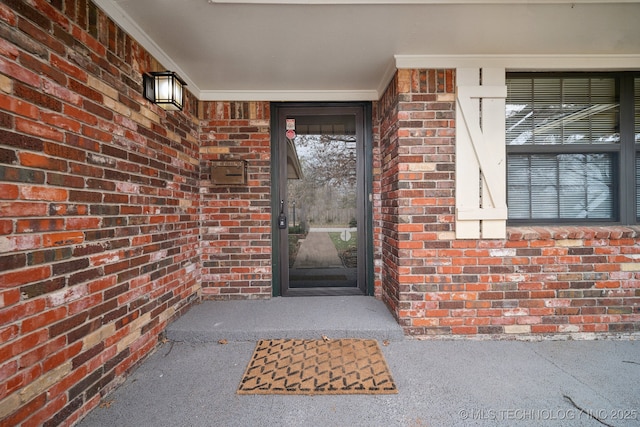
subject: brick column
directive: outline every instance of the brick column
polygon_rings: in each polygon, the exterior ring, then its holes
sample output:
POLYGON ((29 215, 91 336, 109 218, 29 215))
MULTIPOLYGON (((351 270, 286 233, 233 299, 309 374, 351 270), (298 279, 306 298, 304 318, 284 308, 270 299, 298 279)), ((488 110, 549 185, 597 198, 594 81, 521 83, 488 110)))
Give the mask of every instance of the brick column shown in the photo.
POLYGON ((435 301, 430 301, 427 293, 436 289, 443 276, 441 269, 448 267, 442 265, 436 253, 450 247, 454 234, 455 184, 454 175, 455 131, 455 91, 454 72, 450 70, 400 70, 399 75, 399 149, 401 153, 399 205, 399 229, 401 278, 399 316, 402 325, 412 334, 449 333, 448 327, 434 327, 436 323, 433 318, 439 316, 441 306, 435 301))
POLYGON ((455 123, 454 100, 454 72, 450 70, 399 70, 380 102, 379 111, 382 170, 381 184, 383 265, 382 272, 382 297, 403 326, 411 334, 425 334, 428 329, 436 324, 431 317, 439 315, 437 303, 426 300, 425 293, 437 289, 438 280, 436 251, 448 248, 453 237, 454 199, 454 130, 455 123))
POLYGON ((376 105, 379 141, 379 168, 375 177, 374 190, 379 189, 379 201, 376 200, 375 210, 376 214, 375 223, 380 229, 376 243, 381 249, 380 253, 381 265, 379 273, 381 280, 380 296, 397 319, 398 313, 399 292, 398 271, 398 234, 397 230, 398 216, 397 196, 398 154, 398 95, 397 91, 398 79, 396 75, 389 85, 384 95, 376 105))

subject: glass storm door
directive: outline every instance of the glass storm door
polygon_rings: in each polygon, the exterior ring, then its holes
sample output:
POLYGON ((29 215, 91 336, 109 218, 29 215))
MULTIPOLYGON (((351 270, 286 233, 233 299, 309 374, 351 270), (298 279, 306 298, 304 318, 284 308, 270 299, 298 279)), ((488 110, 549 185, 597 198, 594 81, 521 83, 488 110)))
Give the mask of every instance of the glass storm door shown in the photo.
POLYGON ((274 192, 276 210, 274 214, 279 242, 278 254, 280 294, 285 296, 304 295, 362 295, 367 293, 366 279, 367 237, 365 214, 368 195, 364 183, 364 106, 288 106, 284 105, 278 111, 277 137, 279 180, 278 190, 274 192))

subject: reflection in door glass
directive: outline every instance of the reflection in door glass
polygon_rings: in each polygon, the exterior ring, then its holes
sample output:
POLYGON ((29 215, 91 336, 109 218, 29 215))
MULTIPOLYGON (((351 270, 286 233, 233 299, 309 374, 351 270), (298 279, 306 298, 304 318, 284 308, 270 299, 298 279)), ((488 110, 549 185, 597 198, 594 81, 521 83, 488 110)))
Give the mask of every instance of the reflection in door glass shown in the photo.
POLYGON ((289 261, 289 287, 294 288, 357 287, 357 201, 356 144, 355 119, 348 116, 339 116, 332 121, 330 117, 318 118, 297 118, 295 139, 289 140, 288 175, 289 261))

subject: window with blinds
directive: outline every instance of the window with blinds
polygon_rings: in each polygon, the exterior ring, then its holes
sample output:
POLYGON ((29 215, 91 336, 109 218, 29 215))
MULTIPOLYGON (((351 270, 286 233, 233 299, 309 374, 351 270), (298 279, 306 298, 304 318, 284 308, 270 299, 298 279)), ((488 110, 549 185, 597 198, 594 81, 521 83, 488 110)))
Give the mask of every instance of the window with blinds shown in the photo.
POLYGON ((530 155, 513 155, 508 157, 508 174, 509 192, 508 203, 510 219, 589 219, 610 220, 613 215, 613 200, 612 189, 613 162, 611 156, 603 154, 532 154, 530 155))
POLYGON ((620 142, 617 129, 619 113, 619 102, 616 97, 616 81, 612 78, 532 78, 508 79, 507 118, 507 145, 585 144, 614 143, 620 142))
POLYGON ((506 126, 507 164, 507 198, 509 223, 563 223, 638 221, 640 214, 640 188, 640 88, 640 78, 632 79, 628 74, 591 74, 579 73, 557 74, 513 74, 507 75, 506 126), (621 118, 629 108, 634 108, 635 123, 626 123, 621 118), (635 207, 620 202, 626 198, 635 201, 635 207), (625 155, 633 153, 635 162, 625 161, 625 155), (630 185, 620 183, 634 177, 630 185), (630 215, 632 208, 636 215, 630 215))

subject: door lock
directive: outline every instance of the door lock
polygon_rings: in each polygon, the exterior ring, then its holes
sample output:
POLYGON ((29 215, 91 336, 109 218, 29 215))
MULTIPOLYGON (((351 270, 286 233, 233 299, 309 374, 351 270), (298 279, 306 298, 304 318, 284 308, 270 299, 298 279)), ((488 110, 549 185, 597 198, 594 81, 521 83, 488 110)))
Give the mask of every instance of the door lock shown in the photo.
POLYGON ((284 212, 284 200, 281 200, 280 205, 280 213, 278 219, 278 225, 279 229, 286 229, 287 227, 287 218, 284 212))

